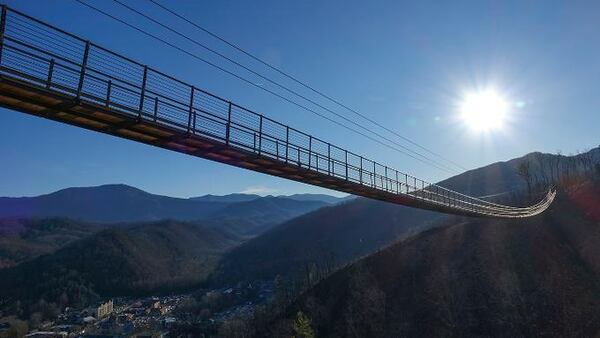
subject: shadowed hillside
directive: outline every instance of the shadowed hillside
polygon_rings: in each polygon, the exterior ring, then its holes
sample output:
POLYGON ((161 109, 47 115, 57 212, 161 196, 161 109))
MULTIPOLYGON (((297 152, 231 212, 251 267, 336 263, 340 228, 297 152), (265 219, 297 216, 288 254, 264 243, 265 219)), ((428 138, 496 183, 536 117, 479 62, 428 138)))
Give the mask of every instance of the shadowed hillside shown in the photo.
POLYGON ((443 227, 427 231, 366 258, 334 274, 303 296, 300 302, 289 310, 290 315, 300 308, 310 317, 318 336, 399 337, 479 336, 516 337, 546 336, 575 337, 592 337, 600 333, 600 214, 600 181, 583 183, 560 192, 552 207, 542 215, 522 220, 452 219, 443 227))
POLYGON ((442 214, 395 205, 383 202, 360 198, 340 205, 324 208, 289 221, 233 249, 226 257, 219 274, 214 277, 220 282, 231 283, 239 280, 272 279, 278 274, 298 273, 308 262, 318 264, 338 264, 371 252, 409 234, 414 234, 431 225, 437 220, 446 217, 442 214))
POLYGON ((41 255, 50 253, 70 243, 88 236, 103 229, 106 226, 79 222, 67 219, 55 218, 48 219, 0 219, 0 268, 12 266, 31 259, 41 255))
POLYGON ((22 304, 41 299, 59 304, 63 293, 67 295, 68 305, 87 304, 97 296, 138 295, 153 291, 167 291, 171 292, 200 284, 214 268, 223 252, 239 242, 237 237, 207 226, 171 221, 164 221, 159 223, 143 224, 126 228, 114 228, 102 231, 89 237, 70 244, 50 255, 45 255, 11 268, 3 269, 0 279, 0 298, 6 300, 20 300, 22 304))

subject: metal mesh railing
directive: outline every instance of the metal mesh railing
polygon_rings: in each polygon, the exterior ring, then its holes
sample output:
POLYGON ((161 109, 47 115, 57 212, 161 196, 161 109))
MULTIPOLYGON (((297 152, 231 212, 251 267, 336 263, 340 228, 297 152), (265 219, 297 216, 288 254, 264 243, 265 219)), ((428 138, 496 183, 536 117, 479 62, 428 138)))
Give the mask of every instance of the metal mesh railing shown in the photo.
POLYGON ((437 205, 463 213, 505 217, 519 217, 530 216, 543 211, 552 201, 554 194, 550 193, 538 204, 525 208, 505 206, 462 194, 422 180, 396 170, 312 136, 181 81, 161 72, 40 21, 27 15, 3 6, 1 28, 0 74, 76 99, 99 105, 122 114, 128 114, 143 120, 152 121, 194 136, 208 138, 226 145, 342 180, 352 182, 385 193, 400 195, 431 205, 437 205))

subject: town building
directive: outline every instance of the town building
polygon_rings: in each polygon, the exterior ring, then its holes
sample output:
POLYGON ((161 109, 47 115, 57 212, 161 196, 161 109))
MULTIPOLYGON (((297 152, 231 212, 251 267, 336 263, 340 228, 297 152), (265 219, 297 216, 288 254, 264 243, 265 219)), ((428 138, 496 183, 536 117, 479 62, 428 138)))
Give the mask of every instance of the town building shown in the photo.
POLYGON ((99 306, 98 307, 96 311, 96 318, 99 319, 103 318, 110 315, 113 311, 113 302, 114 301, 110 300, 108 302, 104 303, 99 306))

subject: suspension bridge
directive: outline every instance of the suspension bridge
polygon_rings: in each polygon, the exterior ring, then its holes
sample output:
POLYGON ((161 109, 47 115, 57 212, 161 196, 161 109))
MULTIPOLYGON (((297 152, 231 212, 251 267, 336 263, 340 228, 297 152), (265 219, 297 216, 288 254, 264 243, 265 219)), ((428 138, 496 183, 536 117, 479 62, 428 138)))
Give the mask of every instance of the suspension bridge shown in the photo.
POLYGON ((453 214, 481 217, 512 218, 530 217, 541 213, 549 207, 557 193, 551 190, 536 204, 525 207, 503 205, 466 195, 420 179, 399 171, 286 125, 182 81, 6 6, 2 6, 0 29, 0 106, 17 111, 91 130, 275 176, 392 203, 453 214))

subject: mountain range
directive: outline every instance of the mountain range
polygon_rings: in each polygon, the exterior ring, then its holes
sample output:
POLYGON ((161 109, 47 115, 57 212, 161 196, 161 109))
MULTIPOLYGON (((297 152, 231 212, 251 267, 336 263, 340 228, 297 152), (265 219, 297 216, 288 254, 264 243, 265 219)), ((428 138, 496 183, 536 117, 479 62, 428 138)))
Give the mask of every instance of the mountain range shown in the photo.
MULTIPOLYGON (((231 213, 235 209, 232 204, 245 203, 244 209, 249 210, 252 202, 258 202, 256 209, 260 208, 263 199, 267 198, 272 206, 281 201, 282 206, 292 217, 322 206, 346 200, 326 195, 313 194, 272 197, 274 196, 261 197, 257 195, 234 194, 222 196, 209 195, 187 199, 164 196, 149 193, 133 187, 121 184, 114 184, 91 187, 68 188, 44 195, 33 197, 0 197, 0 218, 64 217, 86 222, 105 223, 132 222, 144 222, 168 219, 183 221, 193 221, 210 219, 225 212, 231 213)), ((270 210, 265 210, 262 214, 268 214, 270 210)), ((280 217, 275 221, 281 221, 280 217)))
MULTIPOLYGON (((310 194, 298 194, 274 196, 270 195, 265 197, 270 198, 276 197, 277 198, 284 198, 299 201, 308 201, 323 202, 329 204, 336 204, 345 202, 354 199, 355 197, 351 195, 344 197, 340 197, 324 194, 310 194)), ((210 194, 202 196, 189 198, 195 200, 209 202, 223 202, 227 203, 246 202, 258 199, 264 196, 254 194, 234 193, 233 194, 221 195, 212 195, 210 194)))
POLYGON ((250 198, 249 194, 242 198, 238 195, 224 196, 218 201, 194 201, 150 194, 138 189, 123 185, 108 185, 95 187, 65 189, 52 194, 28 198, 0 198, 0 268, 13 266, 44 254, 49 254, 73 242, 84 238, 104 229, 116 227, 141 229, 143 224, 152 224, 162 219, 199 224, 206 227, 213 227, 223 233, 235 235, 239 242, 257 235, 282 222, 331 204, 321 201, 321 195, 314 199, 299 200, 282 197, 262 197, 250 198))

